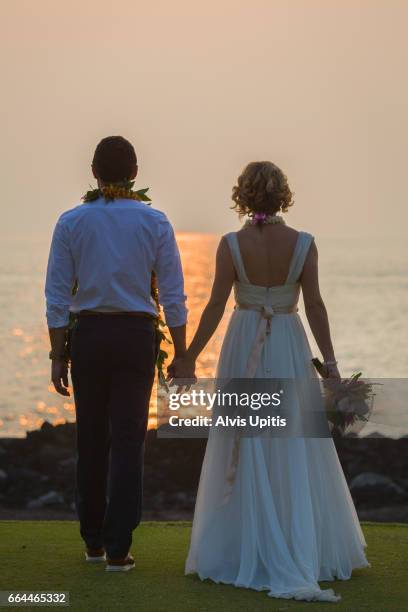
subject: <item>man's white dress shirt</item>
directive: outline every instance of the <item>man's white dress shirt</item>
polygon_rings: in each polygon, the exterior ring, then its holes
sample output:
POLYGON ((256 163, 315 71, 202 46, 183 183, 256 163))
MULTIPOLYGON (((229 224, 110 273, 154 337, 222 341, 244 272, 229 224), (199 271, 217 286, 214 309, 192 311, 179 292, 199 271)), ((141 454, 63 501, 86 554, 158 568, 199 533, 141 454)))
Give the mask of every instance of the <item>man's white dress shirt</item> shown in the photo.
POLYGON ((102 312, 121 311, 136 311, 157 314, 156 307, 150 294, 151 272, 156 271, 160 298, 167 324, 175 328, 186 323, 187 311, 185 304, 184 283, 179 253, 173 229, 165 214, 139 201, 128 199, 120 199, 108 202, 101 198, 93 202, 82 204, 62 214, 57 223, 53 235, 48 264, 45 291, 46 297, 48 326, 52 328, 67 326, 70 311, 97 310, 102 312), (78 280, 78 293, 72 297, 74 280, 78 280))

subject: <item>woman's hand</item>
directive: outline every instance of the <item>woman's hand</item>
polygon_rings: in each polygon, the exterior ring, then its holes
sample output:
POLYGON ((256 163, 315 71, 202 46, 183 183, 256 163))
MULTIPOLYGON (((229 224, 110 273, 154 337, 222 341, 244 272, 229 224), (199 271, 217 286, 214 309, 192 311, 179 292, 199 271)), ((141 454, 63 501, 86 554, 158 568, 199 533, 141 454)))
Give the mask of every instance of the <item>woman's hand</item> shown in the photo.
POLYGON ((341 377, 341 376, 337 366, 337 364, 330 364, 328 365, 324 364, 325 372, 327 378, 339 379, 340 381, 341 377))

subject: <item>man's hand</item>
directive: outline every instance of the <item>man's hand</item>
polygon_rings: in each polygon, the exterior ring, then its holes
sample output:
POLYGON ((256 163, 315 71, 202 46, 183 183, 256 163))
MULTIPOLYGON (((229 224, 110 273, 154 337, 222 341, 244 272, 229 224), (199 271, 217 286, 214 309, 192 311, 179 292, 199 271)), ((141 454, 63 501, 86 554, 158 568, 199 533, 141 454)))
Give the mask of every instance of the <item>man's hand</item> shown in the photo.
POLYGON ((68 389, 69 384, 68 379, 68 366, 67 362, 61 359, 56 360, 52 360, 51 369, 51 379, 55 389, 58 393, 64 396, 70 396, 68 389))
POLYGON ((167 380, 171 386, 176 384, 178 387, 178 393, 185 386, 189 387, 196 382, 195 369, 195 361, 186 356, 181 357, 175 357, 167 369, 168 377, 167 375, 167 380))

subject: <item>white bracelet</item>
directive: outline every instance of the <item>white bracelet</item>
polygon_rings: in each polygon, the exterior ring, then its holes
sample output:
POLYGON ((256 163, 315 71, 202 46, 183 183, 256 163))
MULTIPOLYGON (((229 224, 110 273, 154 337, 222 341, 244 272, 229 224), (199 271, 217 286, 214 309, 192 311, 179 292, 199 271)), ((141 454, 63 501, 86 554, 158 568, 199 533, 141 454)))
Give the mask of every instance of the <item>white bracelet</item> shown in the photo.
POLYGON ((336 366, 338 362, 336 361, 338 360, 332 360, 328 361, 325 361, 323 364, 326 366, 336 366))

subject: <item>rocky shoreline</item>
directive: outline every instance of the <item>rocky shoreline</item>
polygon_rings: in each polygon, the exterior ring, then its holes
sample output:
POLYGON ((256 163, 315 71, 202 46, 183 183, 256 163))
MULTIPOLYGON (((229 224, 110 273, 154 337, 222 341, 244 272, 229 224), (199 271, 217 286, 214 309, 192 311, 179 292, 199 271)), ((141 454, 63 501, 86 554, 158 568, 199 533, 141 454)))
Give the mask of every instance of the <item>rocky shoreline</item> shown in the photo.
MULTIPOLYGON (((74 519, 75 433, 75 424, 71 423, 55 426, 45 422, 39 431, 28 432, 26 438, 0 438, 0 519, 74 519)), ((335 440, 340 460, 361 520, 392 522, 408 522, 408 437, 397 440, 381 437, 365 438, 339 438, 335 440)), ((159 439, 155 430, 149 430, 146 441, 144 495, 144 520, 189 520, 192 516, 199 476, 206 443, 204 439, 159 439)))

